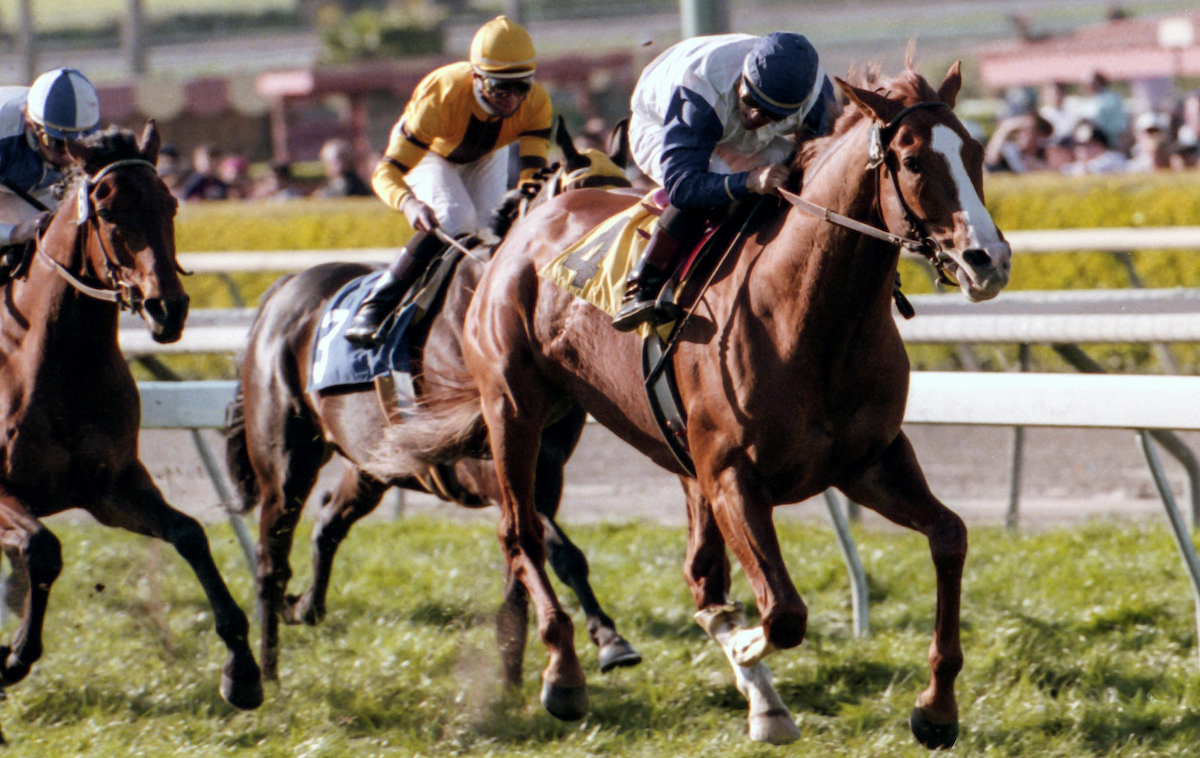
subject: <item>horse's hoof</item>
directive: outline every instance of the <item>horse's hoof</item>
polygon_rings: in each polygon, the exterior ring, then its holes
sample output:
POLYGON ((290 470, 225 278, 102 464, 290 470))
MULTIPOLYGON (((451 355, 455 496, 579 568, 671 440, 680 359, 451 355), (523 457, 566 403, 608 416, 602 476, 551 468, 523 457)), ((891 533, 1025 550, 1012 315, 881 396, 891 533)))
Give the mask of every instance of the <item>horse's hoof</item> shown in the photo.
POLYGON ((315 626, 321 622, 325 614, 323 608, 319 609, 309 600, 307 593, 301 596, 289 595, 285 596, 285 603, 282 609, 281 616, 284 622, 289 625, 302 625, 315 626))
POLYGON ((563 721, 576 721, 581 719, 588 713, 588 699, 586 685, 577 687, 568 687, 544 682, 541 695, 541 702, 549 713, 556 718, 563 721))
POLYGON ((258 665, 252 659, 247 663, 237 666, 232 657, 223 667, 220 688, 221 697, 231 706, 240 710, 255 710, 263 703, 264 697, 261 674, 258 665))
POLYGON ((642 662, 642 656, 634 647, 623 638, 618 635, 611 641, 601 647, 599 653, 600 672, 606 673, 618 667, 632 667, 642 662))
POLYGON ((920 708, 916 706, 910 716, 910 727, 915 738, 923 745, 932 750, 948 749, 955 744, 959 730, 959 725, 957 720, 947 723, 941 723, 935 722, 926 717, 920 708))
POLYGON ((771 710, 765 713, 749 716, 749 736, 751 740, 776 745, 789 744, 799 739, 801 735, 799 728, 788 711, 771 710))

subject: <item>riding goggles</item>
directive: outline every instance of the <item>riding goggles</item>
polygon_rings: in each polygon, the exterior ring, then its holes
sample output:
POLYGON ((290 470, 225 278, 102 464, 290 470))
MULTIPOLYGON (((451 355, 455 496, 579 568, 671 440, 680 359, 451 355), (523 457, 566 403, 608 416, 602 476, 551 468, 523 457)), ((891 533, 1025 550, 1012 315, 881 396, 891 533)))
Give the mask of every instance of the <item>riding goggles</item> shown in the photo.
POLYGON ((51 136, 45 129, 40 126, 35 126, 34 133, 38 141, 50 151, 56 153, 64 153, 66 146, 66 140, 51 136))
POLYGON ((483 91, 490 95, 502 94, 527 95, 533 87, 533 76, 516 79, 506 79, 480 75, 483 91))
POLYGON ((750 90, 749 90, 743 82, 739 87, 740 99, 744 105, 757 111, 770 121, 775 122, 781 121, 788 116, 777 114, 767 109, 758 101, 750 90))

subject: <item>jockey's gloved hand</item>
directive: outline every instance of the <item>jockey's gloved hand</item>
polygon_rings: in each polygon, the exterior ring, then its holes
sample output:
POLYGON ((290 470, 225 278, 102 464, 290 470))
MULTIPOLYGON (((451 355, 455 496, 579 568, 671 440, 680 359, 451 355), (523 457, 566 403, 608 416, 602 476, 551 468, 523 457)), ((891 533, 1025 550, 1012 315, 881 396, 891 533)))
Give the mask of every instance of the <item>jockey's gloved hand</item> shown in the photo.
POLYGON ((50 218, 50 212, 40 212, 16 225, 12 231, 8 243, 11 244, 17 244, 35 240, 48 223, 50 218))
POLYGON ((790 173, 790 169, 782 164, 777 163, 749 171, 746 186, 749 191, 758 194, 774 194, 779 187, 786 186, 790 173))
POLYGON ((438 227, 438 221, 435 213, 432 208, 410 194, 404 200, 401 204, 401 210, 415 231, 427 233, 438 227))

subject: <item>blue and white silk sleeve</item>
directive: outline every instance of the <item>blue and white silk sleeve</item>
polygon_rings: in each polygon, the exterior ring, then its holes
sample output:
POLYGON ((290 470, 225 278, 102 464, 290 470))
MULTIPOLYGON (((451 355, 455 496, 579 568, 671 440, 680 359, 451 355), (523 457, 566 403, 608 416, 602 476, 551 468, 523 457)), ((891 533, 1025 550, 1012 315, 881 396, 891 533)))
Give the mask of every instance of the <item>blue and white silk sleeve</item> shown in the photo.
POLYGON ((676 87, 664 120, 662 164, 664 185, 672 205, 681 208, 698 208, 722 206, 746 195, 747 173, 723 174, 709 172, 709 165, 714 151, 723 133, 722 123, 711 104, 694 91, 686 87, 676 87))

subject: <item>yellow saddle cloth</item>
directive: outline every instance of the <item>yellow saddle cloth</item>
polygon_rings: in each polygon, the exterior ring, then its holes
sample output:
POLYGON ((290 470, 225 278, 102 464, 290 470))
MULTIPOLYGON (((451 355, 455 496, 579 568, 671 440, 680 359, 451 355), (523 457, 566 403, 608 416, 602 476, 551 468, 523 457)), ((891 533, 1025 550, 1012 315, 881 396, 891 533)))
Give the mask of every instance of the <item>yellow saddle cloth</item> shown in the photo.
POLYGON ((611 315, 615 315, 619 309, 625 292, 628 275, 644 250, 658 218, 657 211, 651 200, 653 192, 624 211, 604 221, 540 270, 539 275, 592 304, 611 315))

